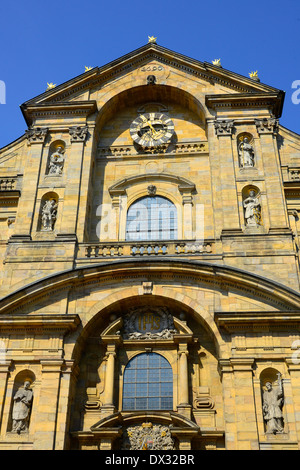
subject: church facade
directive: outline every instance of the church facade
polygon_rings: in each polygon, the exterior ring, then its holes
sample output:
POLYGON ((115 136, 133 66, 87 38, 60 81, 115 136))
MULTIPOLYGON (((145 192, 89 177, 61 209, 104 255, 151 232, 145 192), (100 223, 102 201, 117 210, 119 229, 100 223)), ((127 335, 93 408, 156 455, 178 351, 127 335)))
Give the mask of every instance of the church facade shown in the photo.
POLYGON ((102 67, 87 68, 84 73, 24 103, 21 107, 28 129, 23 136, 0 150, 0 449, 82 450, 300 450, 300 289, 299 278, 300 136, 280 125, 285 93, 262 83, 255 73, 250 78, 225 70, 219 61, 203 63, 166 49, 153 38, 146 45, 102 67))

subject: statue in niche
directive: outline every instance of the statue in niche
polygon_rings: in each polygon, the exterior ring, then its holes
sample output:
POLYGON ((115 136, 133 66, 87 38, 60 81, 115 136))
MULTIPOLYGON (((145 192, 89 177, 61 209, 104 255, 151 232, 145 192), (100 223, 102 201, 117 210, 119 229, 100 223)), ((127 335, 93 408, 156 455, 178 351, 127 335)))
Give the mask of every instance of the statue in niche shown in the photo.
POLYGON ((63 151, 63 147, 59 146, 50 156, 49 169, 49 175, 61 175, 63 171, 64 161, 63 151))
POLYGON ((29 416, 33 398, 33 393, 30 388, 30 381, 25 381, 24 386, 19 389, 16 393, 13 398, 14 403, 13 407, 12 418, 13 422, 12 427, 12 432, 15 432, 19 434, 23 431, 28 431, 29 416))
POLYGON ((283 421, 283 416, 282 409, 284 401, 284 396, 281 375, 280 373, 277 374, 278 380, 278 385, 274 387, 274 386, 270 381, 265 384, 266 389, 263 393, 263 415, 264 421, 266 425, 266 434, 275 434, 284 432, 283 421))
POLYGON ((254 190, 250 190, 249 195, 243 202, 243 206, 245 210, 245 214, 246 226, 251 227, 256 227, 261 225, 261 206, 258 198, 255 191, 254 190))
POLYGON ((42 209, 41 222, 42 227, 41 228, 42 231, 52 231, 57 217, 57 210, 58 204, 57 204, 55 199, 51 199, 46 201, 42 209))
POLYGON ((249 143, 249 141, 248 137, 244 137, 244 138, 238 147, 239 158, 240 166, 241 168, 250 167, 254 167, 254 159, 255 155, 253 146, 249 143))

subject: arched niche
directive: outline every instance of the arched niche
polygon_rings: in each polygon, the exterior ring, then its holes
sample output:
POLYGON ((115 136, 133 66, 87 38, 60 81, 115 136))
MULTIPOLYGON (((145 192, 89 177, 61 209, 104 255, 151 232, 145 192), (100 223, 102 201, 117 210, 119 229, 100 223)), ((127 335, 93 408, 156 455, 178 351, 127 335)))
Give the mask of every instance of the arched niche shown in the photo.
POLYGON ((37 231, 50 232, 54 230, 57 218, 57 214, 59 197, 56 192, 50 191, 43 195, 41 199, 37 231))
POLYGON ((13 385, 10 408, 7 431, 20 434, 25 432, 26 433, 29 431, 30 421, 34 399, 34 388, 36 379, 35 375, 32 371, 28 369, 24 369, 17 374, 14 381, 13 385), (21 398, 22 391, 25 387, 29 392, 29 401, 27 397, 21 398), (16 394, 21 395, 18 399, 16 394), (16 409, 16 406, 19 406, 19 409, 16 409), (17 402, 20 402, 20 404, 16 405, 17 402), (22 400, 26 401, 22 404, 22 400))
POLYGON ((46 174, 52 176, 61 176, 63 172, 65 157, 66 145, 65 141, 60 139, 53 141, 49 147, 47 165, 46 170, 46 174))
MULTIPOLYGON (((95 129, 95 134, 98 144, 101 137, 101 131, 105 124, 121 113, 126 109, 131 110, 137 114, 141 113, 144 108, 154 113, 157 109, 157 103, 161 103, 161 109, 167 110, 169 106, 176 105, 190 112, 191 119, 201 128, 205 131, 206 113, 204 107, 197 98, 187 91, 173 86, 165 85, 158 85, 153 86, 141 85, 133 87, 131 82, 131 88, 122 91, 110 97, 105 97, 107 100, 100 110, 97 117, 95 129)), ((106 141, 106 145, 113 145, 114 138, 110 143, 106 141)), ((168 111, 164 112, 169 112, 170 118, 172 113, 168 111)), ((132 120, 135 118, 133 114, 132 120)))

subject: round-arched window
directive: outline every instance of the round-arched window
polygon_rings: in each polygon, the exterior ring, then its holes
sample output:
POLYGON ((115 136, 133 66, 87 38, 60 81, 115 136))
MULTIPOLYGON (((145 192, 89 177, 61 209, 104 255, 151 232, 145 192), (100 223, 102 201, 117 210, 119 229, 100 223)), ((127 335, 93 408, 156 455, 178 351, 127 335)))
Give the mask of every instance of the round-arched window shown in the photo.
POLYGON ((173 410, 173 375, 171 366, 167 360, 161 355, 154 353, 142 353, 130 360, 126 367, 124 372, 123 391, 123 410, 173 410))
POLYGON ((177 210, 174 204, 166 198, 158 196, 148 196, 140 199, 133 203, 130 207, 127 214, 126 235, 126 240, 131 241, 156 241, 161 240, 165 241, 170 240, 175 240, 178 238, 177 233, 177 210))

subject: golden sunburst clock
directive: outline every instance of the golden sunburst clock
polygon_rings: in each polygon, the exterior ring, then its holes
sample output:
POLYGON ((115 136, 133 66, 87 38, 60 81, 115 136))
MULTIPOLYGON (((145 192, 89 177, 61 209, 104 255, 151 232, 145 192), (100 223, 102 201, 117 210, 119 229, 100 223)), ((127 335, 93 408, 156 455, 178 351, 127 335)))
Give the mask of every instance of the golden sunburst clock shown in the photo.
POLYGON ((174 133, 174 126, 173 122, 167 115, 160 113, 146 113, 137 117, 132 123, 130 127, 130 133, 133 141, 143 147, 155 147, 167 143, 172 137, 174 133))

